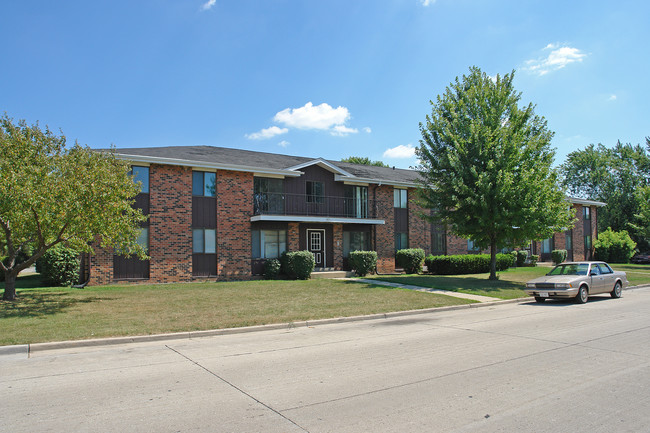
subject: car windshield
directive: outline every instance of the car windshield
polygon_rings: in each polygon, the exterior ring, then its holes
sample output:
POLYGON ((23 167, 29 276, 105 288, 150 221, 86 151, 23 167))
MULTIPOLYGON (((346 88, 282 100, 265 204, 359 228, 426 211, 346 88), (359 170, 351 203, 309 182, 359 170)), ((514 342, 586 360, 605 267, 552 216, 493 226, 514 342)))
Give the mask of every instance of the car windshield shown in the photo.
POLYGON ((550 271, 547 275, 587 275, 589 267, 589 265, 585 263, 579 264, 571 264, 559 265, 550 271))

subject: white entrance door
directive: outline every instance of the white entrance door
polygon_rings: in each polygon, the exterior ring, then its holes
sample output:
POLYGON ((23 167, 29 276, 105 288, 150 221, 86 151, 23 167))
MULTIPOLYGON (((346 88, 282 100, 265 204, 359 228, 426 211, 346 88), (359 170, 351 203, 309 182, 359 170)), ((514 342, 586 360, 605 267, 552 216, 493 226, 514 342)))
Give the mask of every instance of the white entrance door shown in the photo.
POLYGON ((321 229, 307 229, 307 249, 314 254, 315 262, 315 267, 325 267, 325 230, 321 229))

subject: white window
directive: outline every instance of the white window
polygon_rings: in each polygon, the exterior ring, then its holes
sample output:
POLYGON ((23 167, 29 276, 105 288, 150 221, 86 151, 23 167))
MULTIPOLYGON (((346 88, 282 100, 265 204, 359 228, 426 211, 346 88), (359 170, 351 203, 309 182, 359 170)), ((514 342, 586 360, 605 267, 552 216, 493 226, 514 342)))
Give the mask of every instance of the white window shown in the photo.
POLYGON ((193 229, 193 253, 198 254, 216 254, 216 229, 193 229))
POLYGON ((252 258, 279 258, 282 253, 286 251, 286 230, 254 230, 252 233, 252 258))
POLYGON ((406 189, 394 189, 394 207, 397 208, 407 208, 407 200, 408 196, 407 191, 406 189))

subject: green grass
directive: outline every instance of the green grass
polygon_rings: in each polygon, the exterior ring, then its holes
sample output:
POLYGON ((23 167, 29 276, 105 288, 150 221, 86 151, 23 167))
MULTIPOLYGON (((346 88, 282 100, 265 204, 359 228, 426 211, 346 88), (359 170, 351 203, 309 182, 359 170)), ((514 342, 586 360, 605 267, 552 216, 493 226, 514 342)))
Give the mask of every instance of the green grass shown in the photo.
POLYGON ((148 285, 99 286, 82 289, 60 288, 33 288, 38 282, 38 276, 19 277, 17 302, 0 302, 0 345, 20 344, 105 337, 155 334, 160 333, 215 329, 359 315, 464 304, 472 302, 447 296, 338 280, 278 281, 251 281, 245 282, 148 285))
MULTIPOLYGON (((488 280, 489 273, 479 274, 448 276, 434 275, 391 275, 371 276, 367 278, 391 282, 452 291, 462 293, 474 294, 504 299, 513 299, 527 296, 523 290, 527 281, 545 274, 549 271, 551 267, 540 266, 536 267, 529 267, 513 268, 498 273, 499 280, 495 281, 488 280)), ((646 284, 650 284, 650 265, 618 264, 611 264, 614 270, 625 271, 631 286, 646 284)))

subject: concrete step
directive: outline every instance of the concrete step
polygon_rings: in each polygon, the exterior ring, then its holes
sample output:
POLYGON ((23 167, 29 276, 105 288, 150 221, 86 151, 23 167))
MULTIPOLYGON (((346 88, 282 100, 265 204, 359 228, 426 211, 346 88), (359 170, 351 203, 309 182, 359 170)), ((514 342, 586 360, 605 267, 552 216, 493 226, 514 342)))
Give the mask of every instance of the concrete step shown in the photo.
POLYGON ((350 277, 354 276, 354 272, 346 271, 324 270, 316 270, 311 274, 311 278, 316 279, 339 278, 343 278, 350 277))

